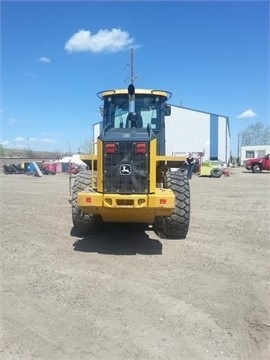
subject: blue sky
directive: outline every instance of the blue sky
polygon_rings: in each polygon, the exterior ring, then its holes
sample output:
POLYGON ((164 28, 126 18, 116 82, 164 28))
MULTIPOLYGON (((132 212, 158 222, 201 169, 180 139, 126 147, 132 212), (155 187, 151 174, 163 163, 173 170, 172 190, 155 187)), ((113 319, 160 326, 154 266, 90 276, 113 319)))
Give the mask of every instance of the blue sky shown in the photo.
POLYGON ((134 47, 134 64, 135 86, 141 88, 158 88, 172 92, 171 104, 222 115, 229 117, 233 155, 237 155, 237 134, 251 124, 260 121, 269 126, 269 1, 77 1, 2 1, 1 6, 1 63, 1 129, 0 140, 4 147, 29 148, 33 150, 68 151, 75 153, 84 147, 87 140, 92 139, 92 124, 101 121, 99 110, 100 101, 96 94, 102 90, 127 87, 130 73, 130 48, 134 47))

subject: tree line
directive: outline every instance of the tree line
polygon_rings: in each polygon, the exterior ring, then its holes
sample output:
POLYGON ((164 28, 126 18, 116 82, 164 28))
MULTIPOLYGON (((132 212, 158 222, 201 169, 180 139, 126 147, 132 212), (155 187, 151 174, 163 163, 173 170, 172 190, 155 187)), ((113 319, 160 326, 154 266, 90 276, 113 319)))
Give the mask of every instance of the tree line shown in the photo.
POLYGON ((261 122, 257 122, 255 123, 250 125, 244 130, 240 133, 241 137, 241 146, 254 145, 270 145, 270 131, 269 126, 268 126, 261 122))
POLYGON ((45 151, 34 151, 30 149, 22 149, 4 148, 1 144, 0 147, 0 157, 3 158, 14 158, 35 159, 59 159, 68 154, 58 151, 53 152, 45 151))

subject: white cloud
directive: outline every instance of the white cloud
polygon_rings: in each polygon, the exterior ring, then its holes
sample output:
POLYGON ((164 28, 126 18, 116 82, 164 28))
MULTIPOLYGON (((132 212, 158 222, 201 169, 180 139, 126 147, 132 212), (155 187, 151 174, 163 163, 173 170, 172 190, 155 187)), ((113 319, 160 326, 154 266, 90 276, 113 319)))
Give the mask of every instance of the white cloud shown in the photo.
POLYGON ((4 146, 9 144, 9 141, 7 140, 0 140, 0 144, 4 146))
POLYGON ((51 61, 51 59, 47 57, 43 57, 45 56, 41 57, 37 60, 40 62, 45 63, 50 63, 51 61))
POLYGON ((10 118, 6 120, 6 122, 8 125, 12 125, 20 121, 18 119, 10 118))
POLYGON ((43 138, 42 140, 41 138, 41 142, 46 143, 54 143, 58 142, 54 139, 47 138, 43 138))
POLYGON ((104 52, 117 52, 125 49, 131 47, 134 43, 134 39, 130 37, 129 33, 120 29, 114 28, 110 30, 104 29, 99 30, 96 34, 91 34, 91 32, 87 30, 80 30, 76 33, 66 42, 65 47, 66 52, 91 52, 95 53, 104 52))
POLYGON ((18 143, 17 142, 19 143, 24 142, 26 141, 24 137, 18 136, 18 137, 14 139, 14 142, 18 143))
POLYGON ((252 118, 257 117, 257 114, 251 109, 249 109, 245 111, 238 115, 237 118, 243 118, 241 119, 248 118, 252 118))

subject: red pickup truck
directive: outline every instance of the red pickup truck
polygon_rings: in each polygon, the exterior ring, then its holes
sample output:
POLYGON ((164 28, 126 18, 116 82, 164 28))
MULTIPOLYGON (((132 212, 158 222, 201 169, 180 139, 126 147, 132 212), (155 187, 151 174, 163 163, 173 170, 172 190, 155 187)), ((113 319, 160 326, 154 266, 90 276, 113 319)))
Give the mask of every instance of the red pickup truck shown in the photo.
POLYGON ((266 170, 270 171, 270 154, 268 154, 261 158, 255 158, 247 159, 244 164, 247 170, 252 170, 253 173, 258 173, 264 170, 266 170))

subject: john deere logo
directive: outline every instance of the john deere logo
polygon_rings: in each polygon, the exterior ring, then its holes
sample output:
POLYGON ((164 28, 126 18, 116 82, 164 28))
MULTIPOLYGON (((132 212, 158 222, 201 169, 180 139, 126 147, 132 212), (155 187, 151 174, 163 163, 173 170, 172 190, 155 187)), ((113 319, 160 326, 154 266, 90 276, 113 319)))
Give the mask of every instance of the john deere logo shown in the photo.
POLYGON ((130 165, 128 164, 122 164, 120 167, 120 174, 125 175, 130 175, 132 171, 132 169, 130 165))

